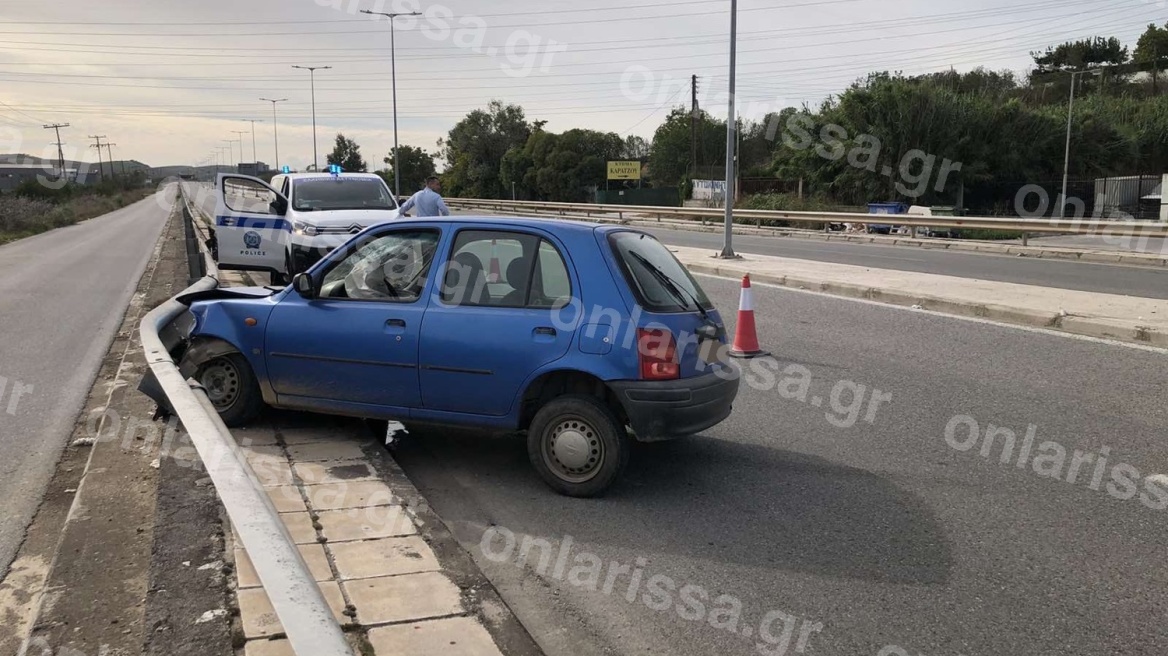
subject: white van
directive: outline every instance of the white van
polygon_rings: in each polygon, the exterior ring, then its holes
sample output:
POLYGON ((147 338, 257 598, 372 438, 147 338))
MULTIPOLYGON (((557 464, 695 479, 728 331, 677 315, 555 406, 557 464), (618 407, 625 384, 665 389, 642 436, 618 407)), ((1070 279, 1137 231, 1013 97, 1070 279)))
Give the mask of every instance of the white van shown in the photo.
POLYGON ((271 273, 273 284, 284 284, 296 274, 305 270, 333 249, 367 227, 388 222, 400 217, 399 203, 385 183, 378 175, 369 173, 322 173, 281 174, 274 176, 270 185, 257 178, 236 174, 221 174, 217 180, 215 228, 219 268, 226 270, 265 271, 271 273))

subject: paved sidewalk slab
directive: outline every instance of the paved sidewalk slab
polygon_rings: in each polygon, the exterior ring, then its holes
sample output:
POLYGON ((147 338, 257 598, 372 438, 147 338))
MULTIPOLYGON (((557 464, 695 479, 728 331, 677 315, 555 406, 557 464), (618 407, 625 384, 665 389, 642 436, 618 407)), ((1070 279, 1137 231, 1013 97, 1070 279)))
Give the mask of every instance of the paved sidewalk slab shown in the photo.
MULTIPOLYGON (((252 429, 246 436, 261 446, 248 446, 248 458, 267 491, 332 610, 361 654, 416 656, 501 656, 502 651, 464 601, 462 589, 447 572, 404 503, 379 476, 358 439, 334 428, 312 426, 302 429, 252 429)), ((235 581, 244 656, 292 656, 291 646, 245 550, 235 548, 235 581)))
POLYGON ((442 654, 446 656, 495 656, 500 653, 485 629, 471 619, 458 617, 375 628, 369 632, 369 640, 379 656, 411 656, 415 654, 442 654))
POLYGON ((1163 300, 1008 283, 751 254, 735 260, 722 260, 706 249, 670 246, 680 260, 693 272, 732 277, 749 274, 754 281, 931 310, 963 316, 971 316, 1168 348, 1168 301, 1163 300))

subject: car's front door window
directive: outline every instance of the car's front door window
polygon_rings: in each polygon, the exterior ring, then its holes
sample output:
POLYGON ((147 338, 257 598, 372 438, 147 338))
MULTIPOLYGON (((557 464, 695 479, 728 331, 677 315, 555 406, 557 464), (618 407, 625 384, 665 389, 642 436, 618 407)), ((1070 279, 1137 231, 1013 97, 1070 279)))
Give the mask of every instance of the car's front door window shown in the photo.
POLYGON ((430 271, 439 238, 438 230, 409 230, 377 235, 349 247, 347 255, 325 274, 321 287, 321 297, 402 302, 412 302, 420 298, 430 271))

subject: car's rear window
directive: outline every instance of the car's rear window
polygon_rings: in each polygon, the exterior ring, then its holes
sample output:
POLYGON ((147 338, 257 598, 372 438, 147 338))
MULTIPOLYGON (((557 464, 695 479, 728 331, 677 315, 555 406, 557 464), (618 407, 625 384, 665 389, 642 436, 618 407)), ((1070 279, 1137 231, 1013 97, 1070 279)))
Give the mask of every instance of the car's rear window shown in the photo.
POLYGON ((700 286, 688 271, 664 245, 650 235, 634 232, 622 231, 611 233, 609 240, 625 278, 641 306, 650 311, 663 312, 695 311, 694 300, 708 310, 713 306, 700 286), (670 283, 677 288, 676 292, 670 289, 670 283))
POLYGON ((295 210, 302 211, 355 210, 367 209, 378 210, 397 209, 389 191, 381 180, 372 178, 351 178, 339 177, 299 180, 294 183, 292 203, 295 210))

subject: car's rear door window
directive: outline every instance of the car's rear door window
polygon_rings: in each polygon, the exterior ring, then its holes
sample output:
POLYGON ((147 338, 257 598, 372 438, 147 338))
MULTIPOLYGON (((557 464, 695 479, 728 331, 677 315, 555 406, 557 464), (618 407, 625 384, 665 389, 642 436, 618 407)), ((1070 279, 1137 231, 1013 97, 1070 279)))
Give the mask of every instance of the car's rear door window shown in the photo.
POLYGON ((688 271, 664 245, 651 235, 629 231, 610 233, 609 240, 625 278, 641 306, 650 311, 665 312, 696 311, 695 301, 708 310, 713 307, 701 287, 688 271))
POLYGON ((549 241, 533 234, 503 231, 463 230, 456 237, 443 280, 441 299, 443 303, 462 306, 529 307, 551 308, 566 304, 571 299, 571 284, 566 265, 558 250, 549 241))

